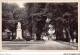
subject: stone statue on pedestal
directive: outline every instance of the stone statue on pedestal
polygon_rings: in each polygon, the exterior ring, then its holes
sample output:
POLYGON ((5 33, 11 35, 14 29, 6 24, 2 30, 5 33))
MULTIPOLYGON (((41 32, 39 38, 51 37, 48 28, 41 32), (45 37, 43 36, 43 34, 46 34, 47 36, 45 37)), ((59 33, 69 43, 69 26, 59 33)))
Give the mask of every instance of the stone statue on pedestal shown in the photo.
POLYGON ((18 22, 16 33, 17 32, 16 40, 17 39, 24 39, 22 37, 22 33, 21 24, 22 23, 18 22))

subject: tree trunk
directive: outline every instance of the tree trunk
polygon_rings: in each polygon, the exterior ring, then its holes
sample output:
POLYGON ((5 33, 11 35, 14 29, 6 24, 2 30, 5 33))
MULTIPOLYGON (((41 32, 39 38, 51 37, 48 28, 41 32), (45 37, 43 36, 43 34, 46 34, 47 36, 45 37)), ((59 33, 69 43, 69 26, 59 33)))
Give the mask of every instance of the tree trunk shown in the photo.
POLYGON ((66 29, 66 34, 67 38, 66 36, 67 41, 70 41, 71 37, 70 34, 69 29, 66 29))

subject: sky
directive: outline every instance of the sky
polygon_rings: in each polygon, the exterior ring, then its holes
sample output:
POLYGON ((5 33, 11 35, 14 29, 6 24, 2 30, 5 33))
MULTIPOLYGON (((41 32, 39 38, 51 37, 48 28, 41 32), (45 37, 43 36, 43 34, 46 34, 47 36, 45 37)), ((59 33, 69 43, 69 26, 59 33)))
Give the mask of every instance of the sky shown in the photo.
POLYGON ((22 8, 24 7, 24 3, 26 3, 21 1, 21 2, 9 1, 11 2, 6 2, 9 3, 14 3, 18 4, 19 7, 22 8))
POLYGON ((20 6, 18 7, 22 7, 20 8, 24 7, 24 2, 15 2, 20 6))

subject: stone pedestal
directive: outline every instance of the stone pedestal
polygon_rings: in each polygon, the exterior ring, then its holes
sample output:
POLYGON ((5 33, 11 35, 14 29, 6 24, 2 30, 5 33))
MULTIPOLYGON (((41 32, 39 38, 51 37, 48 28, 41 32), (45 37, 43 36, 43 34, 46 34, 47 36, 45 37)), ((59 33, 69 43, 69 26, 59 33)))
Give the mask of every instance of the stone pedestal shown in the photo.
POLYGON ((20 29, 15 30, 17 31, 17 34, 16 39, 23 39, 22 36, 22 30, 20 29))

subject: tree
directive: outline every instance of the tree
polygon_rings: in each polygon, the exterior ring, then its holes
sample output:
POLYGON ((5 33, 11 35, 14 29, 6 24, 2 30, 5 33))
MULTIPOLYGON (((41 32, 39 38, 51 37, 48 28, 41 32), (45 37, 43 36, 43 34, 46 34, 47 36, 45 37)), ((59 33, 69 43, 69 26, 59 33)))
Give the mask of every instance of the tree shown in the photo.
POLYGON ((16 30, 16 26, 17 20, 15 20, 14 15, 15 10, 17 10, 19 8, 17 4, 14 4, 2 3, 2 29, 3 31, 8 28, 12 33, 12 38, 13 36, 13 34, 16 30))
MULTIPOLYGON (((59 30, 61 30, 60 28, 56 27, 57 23, 56 22, 59 22, 58 19, 61 20, 62 23, 61 25, 63 25, 62 30, 63 30, 63 28, 65 28, 65 27, 68 28, 69 28, 62 24, 66 24, 64 23, 64 20, 69 22, 70 25, 71 20, 76 20, 77 23, 77 13, 79 13, 77 12, 77 3, 29 3, 25 5, 26 12, 30 18, 29 19, 30 20, 29 25, 31 25, 31 28, 30 29, 32 29, 32 25, 31 24, 33 24, 33 17, 35 14, 36 16, 41 16, 42 14, 43 16, 46 15, 46 17, 48 17, 49 19, 51 19, 50 23, 53 25, 55 25, 55 28, 58 28, 59 30), (64 16, 67 13, 68 14, 69 20, 67 20, 67 17, 66 16, 64 17, 64 16), (71 15, 69 16, 69 14, 71 15), (59 17, 61 17, 60 19, 59 17), (66 18, 65 18, 66 17, 66 18), (31 21, 32 21, 32 22, 31 21)), ((59 31, 59 33, 62 33, 63 31, 59 31)), ((68 26, 71 26, 67 24, 68 26)), ((35 23, 36 21, 34 22, 35 23)), ((69 35, 70 33, 68 34, 69 35)), ((61 38, 61 37, 59 36, 61 38)), ((59 24, 58 25, 59 25, 59 24)), ((63 38, 63 37, 62 38, 63 38)))

